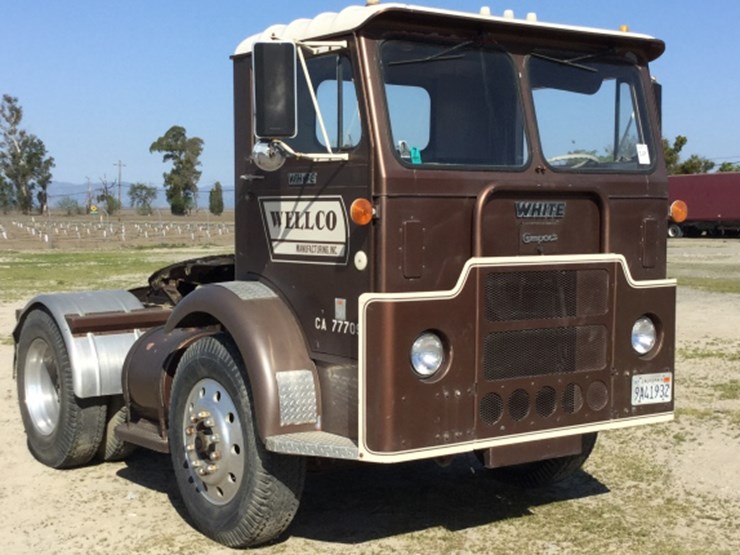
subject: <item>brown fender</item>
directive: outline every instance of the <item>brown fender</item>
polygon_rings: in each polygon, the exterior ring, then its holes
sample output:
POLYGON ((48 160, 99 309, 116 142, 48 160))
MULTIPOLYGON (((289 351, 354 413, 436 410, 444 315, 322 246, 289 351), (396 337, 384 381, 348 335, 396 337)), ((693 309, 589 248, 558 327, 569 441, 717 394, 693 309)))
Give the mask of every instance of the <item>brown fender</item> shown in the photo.
MULTIPOLYGON (((199 287, 177 304, 165 327, 166 332, 185 327, 198 327, 219 324, 237 345, 245 365, 259 433, 263 440, 269 436, 292 432, 319 430, 320 410, 319 383, 315 366, 309 355, 304 334, 296 318, 281 298, 267 286, 259 282, 242 282, 211 284, 199 287), (313 377, 308 382, 309 395, 302 398, 300 407, 305 417, 291 420, 284 415, 292 410, 295 415, 295 399, 291 398, 291 387, 284 388, 281 400, 278 373, 291 372, 285 376, 300 374, 313 377)), ((306 380, 302 380, 302 385, 305 394, 306 380)))

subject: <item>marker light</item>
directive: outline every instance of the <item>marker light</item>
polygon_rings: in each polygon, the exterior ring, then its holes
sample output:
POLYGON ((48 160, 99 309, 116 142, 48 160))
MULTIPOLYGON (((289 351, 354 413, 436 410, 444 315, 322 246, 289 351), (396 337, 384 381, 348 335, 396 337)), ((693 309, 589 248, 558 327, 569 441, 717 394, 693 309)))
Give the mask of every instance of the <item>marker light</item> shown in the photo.
POLYGON ((442 339, 436 333, 427 331, 421 334, 414 342, 411 348, 410 355, 412 366, 417 375, 423 378, 428 378, 434 375, 443 365, 445 358, 445 351, 442 339))
POLYGON ((353 202, 350 208, 350 216, 353 222, 358 225, 363 226, 368 224, 372 221, 374 210, 371 202, 364 198, 356 198, 353 202))
POLYGON ((632 328, 631 341, 633 349, 640 355, 644 355, 650 352, 655 346, 657 338, 657 334, 656 327, 652 319, 647 316, 642 316, 636 320, 632 328))
POLYGON ((680 223, 684 222, 687 218, 688 214, 688 209, 687 205, 684 201, 680 200, 675 200, 670 206, 669 211, 669 215, 672 220, 676 223, 680 223))

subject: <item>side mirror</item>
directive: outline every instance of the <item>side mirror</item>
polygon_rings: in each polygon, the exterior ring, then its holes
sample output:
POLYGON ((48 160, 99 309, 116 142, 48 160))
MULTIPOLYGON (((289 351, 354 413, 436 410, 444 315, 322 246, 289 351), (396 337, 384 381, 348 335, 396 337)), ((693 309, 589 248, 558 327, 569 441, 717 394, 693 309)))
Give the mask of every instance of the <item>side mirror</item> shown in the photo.
POLYGON ((253 114, 255 135, 259 138, 271 139, 296 137, 297 131, 296 46, 293 42, 279 41, 257 43, 253 44, 253 83, 254 103, 253 114))

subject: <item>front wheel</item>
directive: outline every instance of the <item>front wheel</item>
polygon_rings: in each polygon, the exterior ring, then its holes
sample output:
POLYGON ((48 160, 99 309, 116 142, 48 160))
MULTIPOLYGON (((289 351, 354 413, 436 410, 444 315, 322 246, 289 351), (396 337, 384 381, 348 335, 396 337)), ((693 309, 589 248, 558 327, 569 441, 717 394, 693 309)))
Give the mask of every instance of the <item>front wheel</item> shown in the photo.
POLYGON ((60 331, 53 318, 45 310, 37 309, 29 313, 23 323, 18 344, 17 371, 18 398, 29 449, 36 459, 48 466, 56 468, 66 468, 84 464, 90 461, 95 454, 103 436, 106 418, 106 405, 101 398, 81 399, 76 397, 73 390, 73 375, 68 353, 60 331))
POLYGON ((222 334, 201 339, 188 348, 178 366, 172 386, 169 438, 172 460, 180 493, 190 516, 199 530, 220 543, 232 547, 256 546, 276 538, 288 527, 297 511, 305 477, 304 459, 268 452, 258 436, 252 408, 252 400, 240 354, 229 337, 222 334))
POLYGON ((572 475, 581 468, 590 455, 596 442, 597 433, 582 435, 582 450, 581 454, 550 459, 506 467, 497 468, 489 470, 489 476, 504 484, 527 489, 546 486, 563 480, 572 475))

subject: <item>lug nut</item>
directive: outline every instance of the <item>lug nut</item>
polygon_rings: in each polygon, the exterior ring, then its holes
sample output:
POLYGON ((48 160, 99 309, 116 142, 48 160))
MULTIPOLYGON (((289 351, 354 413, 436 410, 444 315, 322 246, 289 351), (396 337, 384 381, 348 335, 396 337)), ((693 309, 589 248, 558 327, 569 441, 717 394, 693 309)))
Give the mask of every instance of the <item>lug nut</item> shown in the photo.
POLYGON ((212 418, 208 418, 208 419, 204 421, 204 425, 207 427, 211 428, 215 426, 215 423, 213 419, 212 418))
POLYGON ((186 435, 188 435, 189 436, 194 434, 195 432, 195 428, 192 426, 188 426, 185 430, 186 435))
POLYGON ((203 410, 198 413, 197 416, 200 419, 205 419, 210 417, 211 415, 209 411, 203 410))
POLYGON ((195 445, 193 444, 187 444, 186 447, 186 451, 191 452, 195 451, 195 445))
POLYGON ((209 456, 210 460, 215 461, 217 461, 221 459, 221 453, 218 451, 213 451, 209 456))
POLYGON ((221 439, 219 435, 214 433, 210 437, 210 442, 211 444, 220 443, 221 439))

